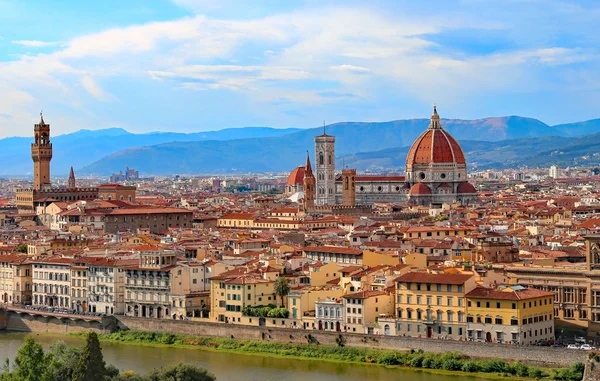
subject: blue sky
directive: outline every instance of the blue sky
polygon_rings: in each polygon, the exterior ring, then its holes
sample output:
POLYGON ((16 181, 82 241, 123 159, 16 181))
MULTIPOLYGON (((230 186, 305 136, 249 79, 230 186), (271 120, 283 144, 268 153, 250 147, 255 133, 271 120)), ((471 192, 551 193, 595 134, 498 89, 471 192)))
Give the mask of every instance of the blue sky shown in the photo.
POLYGON ((435 102, 442 117, 467 119, 508 115, 532 116, 550 124, 600 118, 600 35, 597 31, 600 16, 600 1, 517 0, 359 1, 189 0, 18 1, 0 0, 0 137, 29 134, 42 109, 55 134, 119 126, 133 132, 168 131, 190 132, 244 126, 311 127, 340 121, 382 121, 429 116, 435 102))

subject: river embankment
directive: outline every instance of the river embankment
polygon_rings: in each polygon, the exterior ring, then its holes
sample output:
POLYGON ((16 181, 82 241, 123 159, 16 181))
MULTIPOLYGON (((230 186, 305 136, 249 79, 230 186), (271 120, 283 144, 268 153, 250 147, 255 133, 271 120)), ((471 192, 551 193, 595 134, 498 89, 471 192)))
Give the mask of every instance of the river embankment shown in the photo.
POLYGON ((473 376, 484 378, 538 379, 576 381, 581 380, 584 368, 582 363, 575 363, 568 367, 559 368, 541 367, 518 362, 512 362, 496 359, 471 358, 457 352, 429 353, 419 350, 386 350, 350 347, 346 347, 342 335, 338 335, 337 346, 321 345, 312 334, 305 334, 306 344, 259 341, 212 337, 206 337, 158 332, 151 332, 126 330, 99 335, 101 341, 138 345, 188 348, 224 352, 248 354, 296 359, 305 359, 344 363, 367 364, 378 366, 392 367, 450 375, 473 376))

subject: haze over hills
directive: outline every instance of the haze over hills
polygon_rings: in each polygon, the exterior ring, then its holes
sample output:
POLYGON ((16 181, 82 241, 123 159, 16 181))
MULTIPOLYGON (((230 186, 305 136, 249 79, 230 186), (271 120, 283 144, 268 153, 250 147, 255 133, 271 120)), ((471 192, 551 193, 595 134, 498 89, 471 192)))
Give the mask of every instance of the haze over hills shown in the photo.
MULTIPOLYGON (((52 173, 58 175, 67 175, 72 164, 75 168, 80 168, 113 153, 136 146, 148 146, 175 141, 189 142, 193 141, 241 139, 251 137, 258 137, 279 136, 301 130, 296 128, 280 129, 265 127, 245 127, 186 134, 182 133, 160 132, 141 134, 132 133, 120 128, 113 128, 98 130, 80 130, 73 133, 50 137, 53 145, 52 173)), ((0 162, 11 164, 0 167, 0 175, 12 175, 21 176, 33 173, 30 149, 33 137, 13 137, 0 140, 0 162)), ((125 167, 119 167, 112 170, 117 172, 125 167)))
MULTIPOLYGON (((312 128, 280 136, 257 139, 240 139, 224 141, 175 142, 146 147, 131 148, 108 156, 83 168, 82 173, 105 175, 126 165, 134 167, 144 173, 163 174, 183 173, 190 174, 268 172, 288 171, 302 164, 307 150, 313 155, 313 137, 323 132, 321 128, 312 128)), ((564 136, 571 134, 558 128, 547 125, 535 119, 512 116, 510 117, 481 119, 472 121, 460 120, 441 120, 445 128, 460 141, 475 138, 488 141, 468 142, 465 148, 470 163, 499 167, 517 163, 515 156, 521 155, 524 148, 529 152, 539 144, 539 150, 552 149, 566 142, 564 136), (557 138, 543 137, 548 134, 563 137, 557 138), (503 144, 505 136, 512 139, 503 144)), ((348 157, 346 164, 359 170, 372 169, 402 169, 408 147, 428 125, 429 119, 415 119, 380 123, 338 123, 326 127, 327 133, 336 136, 336 152, 339 168, 348 155, 355 155, 357 162, 348 157)), ((573 129, 578 129, 577 124, 572 124, 573 129)), ((600 131, 600 123, 595 124, 600 131)))
MULTIPOLYGON (((138 169, 142 174, 163 174, 184 173, 188 174, 287 171, 302 164, 307 150, 313 155, 313 137, 322 133, 322 127, 307 129, 290 128, 246 127, 188 134, 159 132, 144 134, 135 134, 119 128, 92 131, 88 130, 52 137, 54 156, 52 163, 52 174, 66 175, 70 166, 74 166, 79 174, 108 175, 123 169, 127 166, 138 169)), ((537 138, 549 135, 567 137, 600 131, 600 119, 583 122, 552 126, 535 119, 515 116, 508 116, 474 120, 442 119, 443 126, 464 145, 470 163, 491 166, 516 165, 515 153, 523 154, 518 145, 525 144, 531 147, 532 141, 513 140, 537 138), (476 138, 478 143, 466 141, 476 138)), ((377 123, 355 122, 336 123, 326 127, 327 133, 336 136, 336 151, 339 167, 345 160, 347 165, 360 169, 403 168, 407 148, 427 127, 430 119, 411 119, 377 123)), ((22 176, 32 173, 29 136, 0 139, 0 159, 7 165, 0 169, 0 174, 22 176)), ((546 142, 543 148, 555 148, 546 142)), ((564 144, 566 140, 561 138, 556 141, 564 144)), ((573 147, 573 153, 581 151, 573 147)))

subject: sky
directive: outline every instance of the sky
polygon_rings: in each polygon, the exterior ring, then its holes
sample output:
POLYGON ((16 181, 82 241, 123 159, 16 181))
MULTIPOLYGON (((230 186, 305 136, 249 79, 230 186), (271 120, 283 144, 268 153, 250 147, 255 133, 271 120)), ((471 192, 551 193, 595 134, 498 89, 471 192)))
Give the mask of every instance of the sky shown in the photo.
POLYGON ((288 0, 114 0, 92 1, 0 0, 0 136, 29 136, 41 110, 54 135, 85 129, 120 128, 139 133, 158 131, 193 132, 245 126, 310 127, 345 121, 382 121, 428 117, 435 102, 442 118, 474 119, 493 116, 516 115, 538 118, 549 125, 600 118, 600 35, 597 31, 600 14, 600 1, 518 0, 372 0, 368 1, 288 0))

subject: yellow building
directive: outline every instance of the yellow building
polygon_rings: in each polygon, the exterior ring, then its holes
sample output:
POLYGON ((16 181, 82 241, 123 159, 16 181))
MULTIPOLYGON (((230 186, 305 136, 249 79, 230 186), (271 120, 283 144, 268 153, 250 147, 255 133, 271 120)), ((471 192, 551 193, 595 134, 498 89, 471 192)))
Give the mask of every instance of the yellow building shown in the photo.
POLYGON ((345 320, 344 331, 372 334, 374 329, 377 325, 379 316, 385 317, 393 314, 394 308, 394 300, 393 295, 384 291, 362 291, 349 294, 343 296, 343 309, 345 320))
POLYGON ((307 329, 317 329, 317 325, 315 324, 316 304, 326 300, 340 298, 343 294, 343 289, 337 286, 323 287, 316 287, 312 286, 310 287, 298 288, 291 291, 288 295, 287 299, 290 312, 290 319, 293 319, 292 326, 298 326, 307 329))
POLYGON ((416 337, 449 337, 457 340, 466 338, 466 317, 465 310, 466 302, 465 295, 476 287, 474 276, 467 274, 435 274, 423 272, 411 272, 400 276, 396 280, 396 307, 397 325, 396 330, 397 334, 416 337))
POLYGON ((31 264, 27 262, 27 255, 13 254, 0 255, 0 301, 9 304, 31 304, 32 294, 32 287, 31 264))
POLYGON ((554 293, 515 285, 495 288, 476 287, 466 295, 467 303, 466 311, 467 315, 467 339, 475 341, 496 342, 506 342, 525 345, 544 340, 554 339, 554 293))
POLYGON ((258 275, 248 275, 240 274, 235 271, 231 273, 225 273, 210 279, 211 286, 210 290, 211 302, 211 311, 210 316, 212 320, 228 323, 252 324, 254 320, 259 320, 259 318, 243 318, 243 309, 248 306, 265 306, 271 304, 279 305, 274 289, 275 280, 265 280, 258 275))

